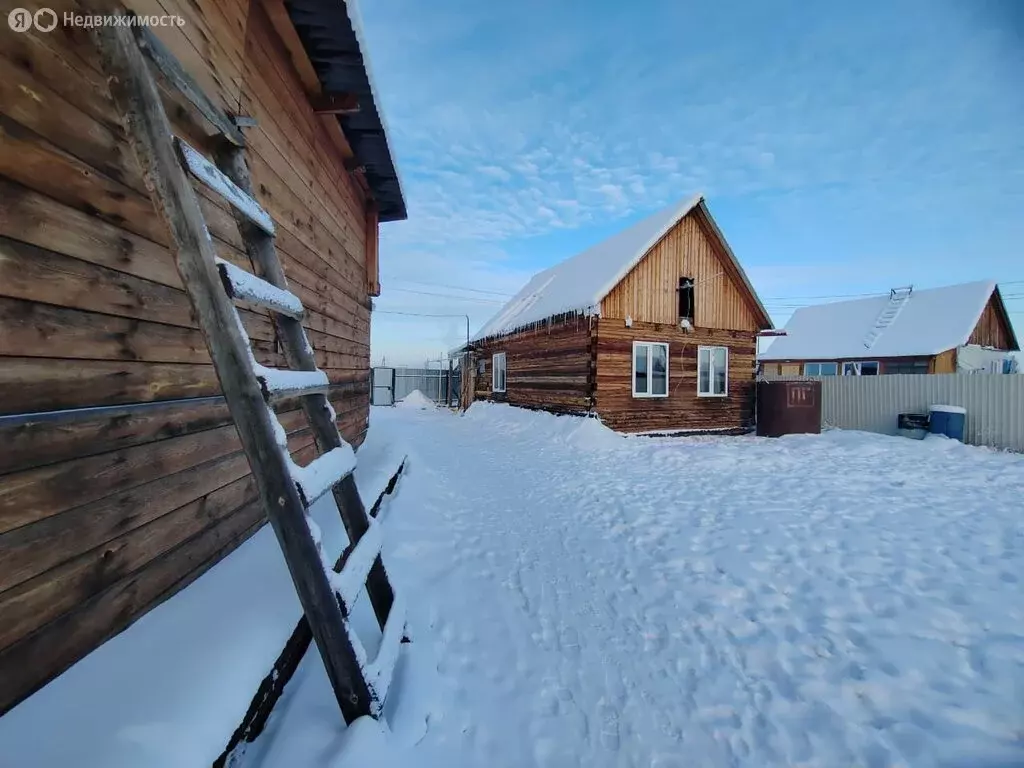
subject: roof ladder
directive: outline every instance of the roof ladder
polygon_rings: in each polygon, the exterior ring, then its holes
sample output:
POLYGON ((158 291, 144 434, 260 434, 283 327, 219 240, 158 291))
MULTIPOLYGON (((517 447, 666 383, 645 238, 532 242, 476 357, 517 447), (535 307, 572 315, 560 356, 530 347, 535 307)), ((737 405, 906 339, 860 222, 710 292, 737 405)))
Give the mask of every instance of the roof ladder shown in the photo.
POLYGON ((864 345, 867 350, 871 349, 883 333, 894 321, 913 292, 913 285, 891 289, 888 302, 876 319, 872 327, 864 338, 864 345))
POLYGON ((395 596, 381 558, 381 524, 369 518, 354 483, 355 453, 338 432, 335 413, 326 396, 328 378, 318 367, 301 321, 304 311, 301 301, 290 291, 275 246, 273 220, 253 198, 244 138, 232 119, 212 103, 145 26, 99 26, 95 32, 114 101, 122 113, 127 135, 145 176, 154 206, 168 226, 177 267, 204 337, 266 511, 275 532, 344 719, 349 723, 362 715, 380 716, 401 643, 407 639, 404 602, 395 596), (220 145, 215 164, 173 134, 147 59, 165 81, 183 94, 218 131, 220 145), (259 276, 217 257, 190 175, 226 200, 231 206, 248 255, 259 276), (286 434, 270 404, 284 397, 300 397, 321 454, 304 468, 294 463, 289 453, 286 434), (270 311, 289 369, 268 368, 257 362, 234 301, 270 311), (351 543, 340 574, 335 573, 320 545, 319 530, 309 515, 309 506, 328 491, 332 492, 351 543), (383 634, 380 647, 371 661, 349 622, 349 611, 365 587, 383 634))

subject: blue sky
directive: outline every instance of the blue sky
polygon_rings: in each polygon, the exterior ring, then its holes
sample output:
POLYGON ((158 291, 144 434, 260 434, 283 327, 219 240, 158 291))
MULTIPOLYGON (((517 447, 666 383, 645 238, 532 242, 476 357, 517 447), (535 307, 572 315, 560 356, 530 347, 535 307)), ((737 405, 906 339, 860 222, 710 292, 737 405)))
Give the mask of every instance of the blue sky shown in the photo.
POLYGON ((783 1, 732 3, 558 1, 501 3, 460 0, 368 0, 361 4, 369 51, 409 209, 409 220, 381 227, 382 292, 373 321, 372 361, 419 363, 458 343, 465 333, 465 319, 387 315, 382 312, 469 314, 475 331, 535 272, 573 254, 660 207, 700 191, 778 325, 810 297, 880 292, 911 283, 922 288, 989 277, 1002 282, 1019 335, 1024 329, 1024 2, 1009 0, 817 3, 783 1))

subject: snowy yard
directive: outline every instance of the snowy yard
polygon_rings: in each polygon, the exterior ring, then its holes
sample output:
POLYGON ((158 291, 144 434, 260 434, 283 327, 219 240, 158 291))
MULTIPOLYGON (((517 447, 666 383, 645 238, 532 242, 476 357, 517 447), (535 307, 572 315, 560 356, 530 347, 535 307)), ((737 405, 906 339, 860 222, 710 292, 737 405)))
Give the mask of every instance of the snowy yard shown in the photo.
POLYGON ((416 408, 374 409, 367 450, 395 441, 409 454, 407 473, 383 511, 388 566, 411 603, 415 653, 437 661, 435 676, 410 681, 421 665, 405 664, 389 706, 431 709, 425 736, 410 726, 408 713, 392 713, 394 732, 385 736, 370 720, 342 735, 318 659, 311 653, 288 690, 272 726, 248 756, 247 766, 384 765, 386 752, 401 765, 542 766, 1006 766, 1024 763, 1024 601, 1022 597, 1024 458, 936 439, 922 442, 853 432, 783 438, 625 438, 606 431, 598 422, 478 404, 466 415, 416 408))

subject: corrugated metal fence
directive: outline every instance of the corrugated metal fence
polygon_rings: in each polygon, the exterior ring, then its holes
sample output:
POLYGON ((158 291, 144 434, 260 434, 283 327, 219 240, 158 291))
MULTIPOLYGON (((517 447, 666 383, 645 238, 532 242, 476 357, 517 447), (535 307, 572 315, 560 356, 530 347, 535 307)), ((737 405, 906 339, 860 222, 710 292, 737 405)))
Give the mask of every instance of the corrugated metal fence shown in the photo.
POLYGON ((983 445, 1024 452, 1024 375, 965 374, 910 375, 899 374, 876 376, 838 376, 834 377, 768 376, 770 380, 783 379, 793 380, 813 378, 822 382, 822 425, 897 435, 897 418, 900 413, 927 413, 930 405, 943 404, 962 406, 967 410, 965 441, 970 444, 983 445))
POLYGON ((457 370, 451 372, 447 369, 429 369, 395 368, 394 400, 399 401, 417 389, 426 397, 440 404, 445 403, 449 390, 449 374, 451 377, 451 396, 453 401, 457 402, 459 395, 459 374, 457 370))

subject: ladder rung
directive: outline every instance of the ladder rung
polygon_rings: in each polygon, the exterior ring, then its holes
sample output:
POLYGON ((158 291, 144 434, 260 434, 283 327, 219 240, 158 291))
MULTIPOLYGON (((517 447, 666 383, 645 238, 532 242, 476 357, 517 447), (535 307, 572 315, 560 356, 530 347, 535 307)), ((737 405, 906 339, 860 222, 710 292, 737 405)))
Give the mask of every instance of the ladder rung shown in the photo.
POLYGON ((354 451, 349 444, 345 443, 323 454, 304 467, 293 464, 291 474, 307 507, 311 505, 325 493, 354 470, 356 463, 354 451))
POLYGON ((375 659, 364 670, 365 677, 375 695, 371 695, 371 715, 375 716, 379 715, 387 696, 392 680, 402 641, 405 636, 406 620, 406 609, 404 597, 396 594, 386 622, 380 644, 375 659), (377 711, 373 711, 375 706, 377 711))
POLYGON ((327 391, 331 385, 327 376, 322 370, 302 371, 267 367, 259 364, 255 364, 255 374, 260 383, 265 400, 271 402, 290 397, 304 396, 327 391))
POLYGON ((205 157, 180 138, 175 137, 175 141, 185 165, 190 173, 220 195, 249 220, 269 235, 273 236, 275 232, 273 221, 269 214, 248 194, 242 190, 205 157))
POLYGON ((332 585, 344 604, 346 612, 350 614, 360 593, 364 590, 370 571, 382 548, 382 524, 372 523, 349 554, 340 573, 331 572, 332 585))
POLYGON ((230 297, 249 304, 267 308, 284 315, 298 319, 302 317, 304 309, 299 298, 289 291, 279 288, 243 269, 218 258, 218 265, 223 283, 230 297))

